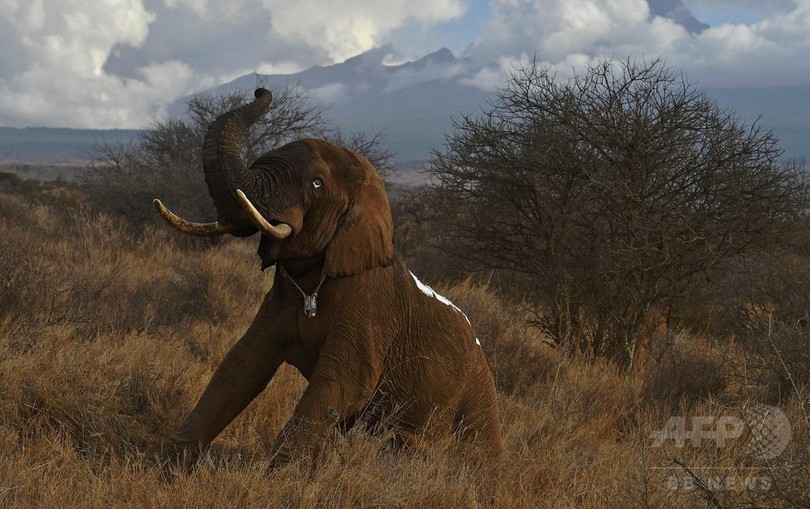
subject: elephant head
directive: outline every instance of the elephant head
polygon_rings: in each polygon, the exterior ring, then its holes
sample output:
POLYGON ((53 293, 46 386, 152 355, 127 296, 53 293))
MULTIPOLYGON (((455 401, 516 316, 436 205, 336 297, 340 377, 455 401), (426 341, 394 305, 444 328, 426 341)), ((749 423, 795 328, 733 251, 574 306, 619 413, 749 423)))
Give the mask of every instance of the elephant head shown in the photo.
POLYGON ((254 102, 222 115, 209 127, 203 146, 203 168, 207 185, 218 213, 218 221, 211 223, 195 223, 178 217, 156 199, 154 205, 163 218, 175 229, 191 235, 210 236, 229 234, 241 237, 262 233, 259 249, 263 269, 283 260, 323 258, 325 273, 332 277, 351 275, 372 267, 389 265, 394 257, 392 219, 382 180, 372 165, 360 155, 320 140, 299 140, 264 154, 247 167, 241 157, 240 140, 247 128, 265 113, 272 101, 272 93, 262 88, 256 90, 254 102))

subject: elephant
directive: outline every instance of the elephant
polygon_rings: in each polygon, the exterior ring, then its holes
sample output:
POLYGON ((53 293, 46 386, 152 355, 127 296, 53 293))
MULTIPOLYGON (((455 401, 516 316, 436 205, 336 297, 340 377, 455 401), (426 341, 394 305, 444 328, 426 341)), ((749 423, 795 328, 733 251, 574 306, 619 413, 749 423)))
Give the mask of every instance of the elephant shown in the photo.
POLYGON ((258 251, 262 270, 275 265, 274 280, 251 325, 222 360, 193 410, 168 441, 173 451, 196 457, 263 390, 284 361, 296 368, 309 381, 289 420, 272 446, 271 457, 279 464, 314 456, 330 433, 350 428, 354 423, 381 424, 406 446, 418 437, 455 436, 462 445, 491 458, 503 450, 496 390, 487 361, 472 326, 461 310, 411 274, 394 250, 392 217, 383 182, 373 165, 361 155, 322 140, 300 139, 263 154, 247 167, 241 156, 240 139, 246 129, 266 112, 272 100, 271 91, 259 88, 254 100, 218 117, 209 127, 203 141, 203 172, 218 215, 216 222, 202 223, 181 219, 156 199, 153 204, 168 224, 183 233, 201 236, 231 235, 244 238, 260 232, 258 251))

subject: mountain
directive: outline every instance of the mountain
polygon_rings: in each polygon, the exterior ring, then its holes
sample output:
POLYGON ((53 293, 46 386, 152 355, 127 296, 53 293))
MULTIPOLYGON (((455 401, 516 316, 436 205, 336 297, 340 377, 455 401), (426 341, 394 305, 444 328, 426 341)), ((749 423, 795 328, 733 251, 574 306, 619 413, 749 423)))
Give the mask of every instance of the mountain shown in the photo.
MULTIPOLYGON (((431 150, 441 147, 452 119, 479 112, 489 93, 474 84, 473 78, 475 70, 467 60, 457 58, 447 49, 442 49, 415 61, 386 66, 386 61, 394 51, 390 46, 376 48, 338 64, 327 66, 316 66, 299 73, 286 75, 265 75, 249 74, 215 88, 208 92, 223 93, 237 89, 250 90, 260 83, 271 88, 297 85, 307 90, 313 98, 328 108, 326 113, 333 123, 345 132, 380 132, 387 147, 396 153, 399 161, 428 160, 431 150)), ((176 114, 182 113, 187 98, 180 98, 169 110, 176 114)))
POLYGON ((681 25, 691 33, 699 33, 708 28, 710 26, 701 22, 695 18, 689 9, 685 6, 681 0, 648 0, 648 2, 651 14, 670 19, 681 25))
MULTIPOLYGON (((452 119, 480 113, 493 93, 476 85, 476 77, 483 69, 464 58, 457 58, 448 49, 442 49, 413 62, 391 65, 385 63, 393 51, 389 46, 374 49, 335 65, 314 67, 299 73, 287 75, 246 75, 212 90, 217 93, 238 89, 251 90, 260 82, 272 88, 298 84, 328 108, 325 114, 346 133, 381 131, 385 146, 396 153, 400 167, 418 167, 429 159, 432 151, 443 148, 446 133, 452 129, 452 119)), ((799 158, 810 153, 810 84, 801 86, 765 88, 705 88, 706 93, 723 108, 734 111, 747 125, 757 121, 763 128, 772 130, 781 143, 787 157, 799 158)), ((658 8, 683 8, 679 1, 652 0, 658 8)), ((182 113, 186 98, 182 98, 173 107, 174 113, 182 113)))

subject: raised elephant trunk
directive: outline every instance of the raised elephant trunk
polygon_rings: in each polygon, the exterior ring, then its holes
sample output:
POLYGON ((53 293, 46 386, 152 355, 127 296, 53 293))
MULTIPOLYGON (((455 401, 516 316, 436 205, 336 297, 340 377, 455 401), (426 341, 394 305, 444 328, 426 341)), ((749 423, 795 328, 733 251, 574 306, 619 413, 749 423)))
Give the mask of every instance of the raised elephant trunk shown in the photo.
POLYGON ((236 191, 240 189, 253 196, 258 188, 259 175, 253 172, 246 166, 241 154, 241 138, 245 131, 267 111, 272 99, 271 92, 263 88, 255 90, 255 101, 220 116, 209 126, 203 145, 203 168, 208 189, 220 217, 226 219, 231 223, 238 226, 238 230, 232 233, 238 236, 246 236, 255 233, 256 229, 250 216, 238 201, 236 191))
POLYGON ((273 226, 260 215, 242 190, 254 195, 259 188, 260 175, 250 170, 245 164, 241 156, 241 138, 245 131, 267 111, 272 100, 271 92, 263 88, 255 90, 255 101, 219 116, 209 127, 203 143, 203 167, 206 183, 217 210, 219 219, 213 223, 195 223, 179 217, 164 206, 158 198, 154 200, 155 207, 162 217, 174 228, 184 233, 201 236, 214 236, 229 233, 236 236, 250 236, 259 230, 279 240, 291 235, 291 228, 284 224, 273 226))

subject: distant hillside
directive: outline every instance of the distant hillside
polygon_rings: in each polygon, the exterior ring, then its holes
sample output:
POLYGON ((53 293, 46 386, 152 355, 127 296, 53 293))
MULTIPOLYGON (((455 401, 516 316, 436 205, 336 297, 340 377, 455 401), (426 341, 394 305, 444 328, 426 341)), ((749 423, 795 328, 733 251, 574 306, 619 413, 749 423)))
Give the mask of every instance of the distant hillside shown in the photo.
MULTIPOLYGON (((386 58, 394 51, 391 47, 380 47, 331 66, 316 66, 296 74, 286 75, 247 75, 208 91, 215 93, 225 93, 236 89, 251 90, 260 82, 271 89, 297 85, 307 90, 313 98, 327 108, 326 116, 346 133, 380 131, 385 145, 396 154, 399 161, 424 161, 430 158, 431 151, 442 146, 446 132, 451 128, 451 119, 480 112, 489 92, 474 85, 470 64, 466 60, 457 58, 448 49, 442 49, 419 60, 398 65, 385 65, 386 58)), ((170 113, 178 115, 183 114, 186 98, 180 98, 170 109, 170 113)))
POLYGON ((94 153, 103 143, 117 142, 130 143, 140 132, 136 130, 90 130, 55 128, 30 128, 20 129, 4 127, 0 127, 0 163, 23 163, 46 164, 74 163, 89 161, 93 158, 94 153))
POLYGON ((810 156, 810 83, 802 86, 757 88, 707 88, 706 93, 723 107, 735 112, 739 118, 749 125, 758 120, 762 127, 773 131, 785 153, 784 157, 797 159, 810 156))

